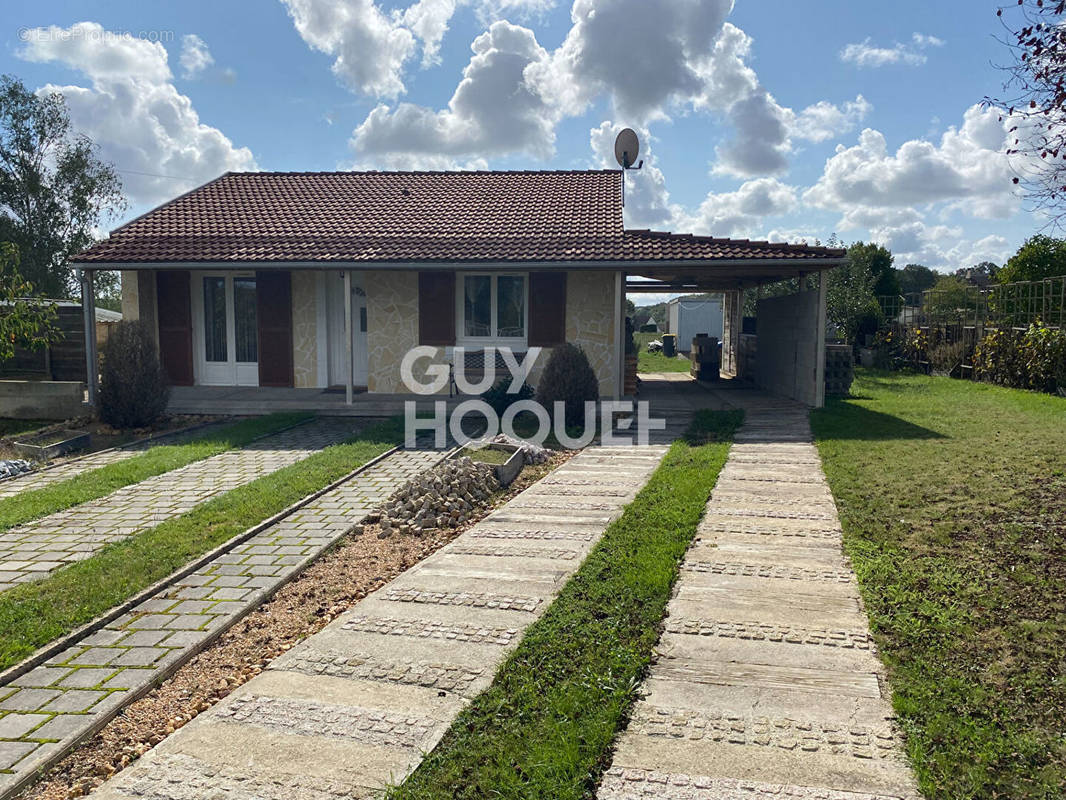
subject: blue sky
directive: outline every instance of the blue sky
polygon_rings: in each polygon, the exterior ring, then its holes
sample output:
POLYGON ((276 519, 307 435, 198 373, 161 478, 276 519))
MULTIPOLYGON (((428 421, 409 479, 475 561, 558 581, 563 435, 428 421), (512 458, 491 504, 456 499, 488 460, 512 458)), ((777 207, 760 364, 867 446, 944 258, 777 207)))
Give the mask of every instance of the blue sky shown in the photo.
POLYGON ((609 145, 619 127, 638 129, 648 156, 644 171, 630 175, 627 225, 737 237, 814 240, 835 232, 846 241, 873 238, 896 252, 898 266, 915 261, 946 270, 988 259, 1001 262, 1044 223, 1012 195, 1002 122, 979 102, 1000 92, 1003 75, 993 64, 1006 59, 993 1, 975 0, 867 2, 771 0, 607 0, 426 0, 404 4, 357 0, 66 2, 43 0, 6 12, 0 71, 17 75, 33 88, 53 87, 66 93, 76 127, 92 136, 120 171, 131 202, 127 218, 230 169, 304 170, 366 168, 585 168, 611 165, 609 145))

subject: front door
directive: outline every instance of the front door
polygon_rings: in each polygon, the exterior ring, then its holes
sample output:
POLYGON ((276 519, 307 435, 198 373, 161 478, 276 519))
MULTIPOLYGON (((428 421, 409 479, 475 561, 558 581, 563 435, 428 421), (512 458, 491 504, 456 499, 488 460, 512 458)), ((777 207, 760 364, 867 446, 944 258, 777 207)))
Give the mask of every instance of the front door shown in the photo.
MULTIPOLYGON (((346 362, 347 352, 344 335, 344 288, 343 273, 326 273, 327 286, 329 361, 329 385, 334 386, 343 386, 347 384, 348 375, 346 362)), ((350 301, 352 309, 352 352, 353 382, 355 386, 365 387, 367 382, 367 305, 361 272, 352 272, 352 289, 350 301)))
POLYGON ((256 280, 254 273, 193 273, 194 277, 192 294, 195 322, 195 338, 197 381, 200 385, 258 386, 258 346, 256 280))

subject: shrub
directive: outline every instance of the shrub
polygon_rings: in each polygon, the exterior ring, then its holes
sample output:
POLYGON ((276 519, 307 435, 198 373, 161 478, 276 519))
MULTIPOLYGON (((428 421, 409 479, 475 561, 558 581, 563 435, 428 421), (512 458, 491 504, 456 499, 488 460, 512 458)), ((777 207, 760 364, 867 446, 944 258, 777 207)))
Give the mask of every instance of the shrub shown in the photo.
POLYGON ((951 373, 962 364, 966 351, 965 345, 962 341, 952 343, 944 342, 931 348, 928 353, 928 359, 932 369, 942 373, 951 373))
POLYGON ((124 321, 115 325, 102 351, 103 360, 99 398, 99 419, 117 428, 133 428, 150 426, 164 415, 169 400, 170 390, 165 374, 157 356, 154 342, 146 326, 140 321, 124 321))
POLYGON ((516 393, 507 393, 512 381, 511 377, 506 377, 499 380, 481 395, 481 399, 488 403, 498 415, 502 415, 510 406, 519 401, 532 399, 535 394, 533 387, 524 382, 516 393))
POLYGON ((1004 329, 990 331, 979 343, 975 352, 975 371, 977 379, 1006 386, 1050 392, 1066 387, 1066 332, 1045 326, 1037 321, 1022 333, 1004 329))
POLYGON ((640 333, 658 333, 658 326, 653 323, 648 323, 640 326, 640 333))
POLYGON ((554 407, 554 402, 562 400, 565 404, 565 418, 568 426, 582 424, 584 420, 584 402, 599 400, 598 380, 583 349, 571 343, 566 343, 554 349, 539 382, 537 392, 537 400, 551 411, 554 407))

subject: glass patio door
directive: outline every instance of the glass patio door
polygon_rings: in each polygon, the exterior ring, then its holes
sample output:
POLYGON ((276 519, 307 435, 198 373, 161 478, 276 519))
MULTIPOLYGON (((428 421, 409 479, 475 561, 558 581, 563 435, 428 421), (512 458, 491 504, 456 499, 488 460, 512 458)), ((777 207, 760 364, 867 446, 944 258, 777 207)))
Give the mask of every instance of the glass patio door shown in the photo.
POLYGON ((194 291, 198 312, 198 361, 199 383, 204 385, 258 386, 258 351, 256 285, 254 275, 232 274, 202 274, 198 291, 194 291))

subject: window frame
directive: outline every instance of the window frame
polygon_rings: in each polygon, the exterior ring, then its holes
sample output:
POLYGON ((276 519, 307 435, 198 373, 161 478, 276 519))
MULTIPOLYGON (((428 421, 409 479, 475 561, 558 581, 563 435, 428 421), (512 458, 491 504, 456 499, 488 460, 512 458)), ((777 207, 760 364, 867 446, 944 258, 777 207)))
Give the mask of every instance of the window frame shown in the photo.
POLYGON ((456 345, 466 347, 505 346, 526 349, 529 333, 529 276, 527 272, 515 271, 488 272, 482 271, 465 271, 456 273, 455 303, 456 307, 456 345), (465 281, 468 276, 490 277, 490 317, 492 333, 488 336, 466 336, 465 331, 465 281), (499 277, 521 277, 523 281, 523 327, 524 335, 520 337, 502 337, 498 335, 498 281, 499 277))

